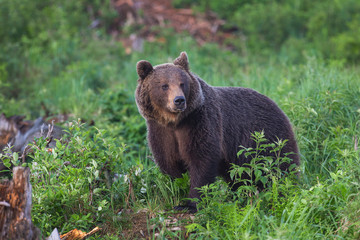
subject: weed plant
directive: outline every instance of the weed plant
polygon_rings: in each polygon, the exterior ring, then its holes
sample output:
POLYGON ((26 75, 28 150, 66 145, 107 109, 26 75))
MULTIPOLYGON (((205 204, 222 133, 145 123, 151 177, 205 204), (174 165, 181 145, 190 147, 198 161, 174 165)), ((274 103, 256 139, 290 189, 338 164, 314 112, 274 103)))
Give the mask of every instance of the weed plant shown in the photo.
MULTIPOLYGON (((348 172, 351 168, 343 166, 330 174, 331 178, 323 182, 319 181, 310 188, 303 187, 293 172, 285 174, 279 171, 277 164, 288 161, 287 157, 277 157, 273 158, 260 156, 266 150, 281 152, 282 144, 274 145, 265 143, 264 135, 256 132, 253 137, 258 146, 254 149, 244 149, 239 152, 254 156, 248 166, 234 166, 230 172, 237 182, 244 183, 235 191, 231 191, 225 183, 220 181, 202 188, 202 198, 198 205, 200 209, 196 222, 187 226, 188 232, 192 232, 189 238, 196 239, 266 239, 270 238, 283 239, 306 239, 313 238, 324 239, 331 238, 340 233, 344 236, 358 236, 359 232, 353 229, 358 225, 357 221, 350 223, 350 228, 344 225, 345 221, 342 209, 347 209, 348 196, 352 199, 350 203, 355 204, 353 199, 358 197, 358 184, 347 180, 358 178, 348 172), (258 191, 258 181, 266 185, 262 191, 258 191), (244 172, 253 177, 245 180, 241 177, 244 172), (352 189, 345 188, 352 185, 352 189)), ((352 157, 359 161, 358 153, 352 151, 352 157)))

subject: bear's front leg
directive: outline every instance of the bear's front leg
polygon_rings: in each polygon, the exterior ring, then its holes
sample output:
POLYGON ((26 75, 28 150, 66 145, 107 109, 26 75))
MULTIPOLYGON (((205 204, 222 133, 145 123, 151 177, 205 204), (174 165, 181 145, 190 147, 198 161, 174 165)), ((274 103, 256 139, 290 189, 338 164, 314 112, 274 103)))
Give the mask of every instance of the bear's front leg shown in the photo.
MULTIPOLYGON (((201 194, 199 190, 202 186, 210 184, 214 182, 218 172, 218 164, 215 157, 203 158, 201 160, 192 162, 189 167, 190 185, 189 198, 194 199, 201 199, 201 194)), ((174 209, 177 210, 186 210, 194 214, 197 210, 197 202, 190 200, 188 200, 185 205, 176 206, 174 209)))

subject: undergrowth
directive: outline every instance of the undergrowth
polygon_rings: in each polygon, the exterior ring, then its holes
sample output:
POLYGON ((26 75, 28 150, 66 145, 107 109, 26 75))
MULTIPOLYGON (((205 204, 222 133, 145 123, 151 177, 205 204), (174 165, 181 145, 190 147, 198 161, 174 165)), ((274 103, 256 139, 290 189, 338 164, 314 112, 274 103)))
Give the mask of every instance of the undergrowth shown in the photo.
POLYGON ((247 149, 246 153, 255 154, 253 160, 263 162, 242 167, 234 166, 230 172, 237 181, 244 184, 235 191, 231 191, 227 184, 221 181, 202 188, 202 199, 198 205, 200 209, 195 223, 186 226, 191 239, 311 239, 325 239, 338 237, 355 238, 359 236, 359 231, 355 229, 359 225, 358 218, 358 211, 355 206, 359 188, 358 175, 353 173, 354 165, 358 172, 359 154, 353 150, 348 152, 348 157, 357 163, 353 165, 342 164, 331 172, 331 177, 323 181, 319 180, 310 187, 303 186, 301 176, 299 180, 293 173, 283 176, 279 175, 279 168, 271 162, 280 162, 288 160, 280 158, 272 159, 257 154, 267 149, 281 150, 281 146, 274 147, 264 143, 263 135, 258 133, 253 136, 255 141, 259 144, 256 149, 247 149), (255 177, 245 181, 240 177, 244 171, 255 177), (257 189, 258 181, 268 184, 266 188, 261 191, 257 189), (357 213, 348 216, 349 207, 357 213))
POLYGON ((31 182, 33 186, 33 222, 42 229, 43 234, 50 234, 55 225, 62 232, 72 230, 74 226, 79 226, 80 229, 88 229, 98 224, 107 220, 112 220, 108 213, 117 210, 120 199, 125 197, 112 189, 114 178, 112 169, 117 168, 122 165, 124 148, 126 147, 118 144, 116 139, 107 139, 103 137, 104 132, 97 129, 93 129, 85 130, 80 122, 73 122, 69 128, 67 135, 60 141, 58 140, 54 149, 47 149, 47 139, 39 138, 32 147, 34 152, 30 166, 31 172, 31 182))

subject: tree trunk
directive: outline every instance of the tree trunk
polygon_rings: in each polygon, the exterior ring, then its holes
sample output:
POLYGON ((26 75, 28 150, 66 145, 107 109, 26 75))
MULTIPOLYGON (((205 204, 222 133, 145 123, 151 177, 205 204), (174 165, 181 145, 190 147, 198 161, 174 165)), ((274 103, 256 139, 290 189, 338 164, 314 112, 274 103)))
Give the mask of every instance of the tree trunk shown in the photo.
POLYGON ((29 168, 19 167, 13 167, 13 178, 11 181, 7 180, 0 182, 0 240, 34 240, 40 239, 40 230, 34 226, 31 220, 31 215, 32 191, 29 179, 30 172, 29 168))

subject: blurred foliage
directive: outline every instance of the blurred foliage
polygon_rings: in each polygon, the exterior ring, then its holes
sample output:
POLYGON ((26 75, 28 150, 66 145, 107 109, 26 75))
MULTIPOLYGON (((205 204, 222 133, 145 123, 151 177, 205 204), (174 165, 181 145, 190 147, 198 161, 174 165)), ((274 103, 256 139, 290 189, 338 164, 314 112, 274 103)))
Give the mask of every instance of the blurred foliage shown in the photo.
POLYGON ((316 50, 326 58, 332 58, 345 59, 350 62, 358 62, 360 59, 360 2, 356 0, 345 0, 341 1, 335 0, 278 0, 274 1, 262 0, 249 0, 239 1, 233 0, 217 1, 197 0, 193 1, 183 0, 176 0, 172 3, 177 7, 186 6, 190 6, 199 11, 206 11, 211 10, 215 12, 226 21, 224 28, 231 28, 235 27, 238 29, 237 33, 246 44, 233 43, 243 51, 247 50, 254 51, 258 54, 270 54, 283 48, 289 51, 299 51, 300 56, 302 51, 316 50))
POLYGON ((0 55, 1 76, 0 81, 2 87, 0 90, 0 94, 9 100, 13 98, 19 99, 24 95, 29 96, 34 91, 38 90, 40 84, 46 83, 50 77, 55 76, 70 64, 70 63, 79 59, 79 49, 86 44, 86 40, 90 35, 90 26, 93 21, 97 20, 105 27, 97 29, 96 34, 100 36, 104 35, 108 20, 108 16, 114 16, 115 10, 111 8, 109 2, 100 0, 63 1, 50 0, 46 1, 33 0, 17 1, 0 0, 0 42, 1 46, 0 55))
POLYGON ((125 142, 129 146, 127 150, 127 157, 138 157, 140 152, 143 153, 147 145, 146 138, 146 125, 144 120, 138 112, 133 93, 125 89, 115 90, 110 89, 103 91, 100 99, 101 119, 96 125, 103 129, 108 129, 108 131, 111 136, 119 138, 120 141, 125 142))

